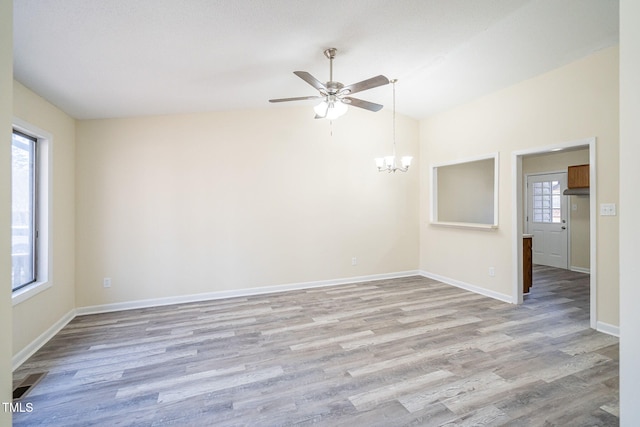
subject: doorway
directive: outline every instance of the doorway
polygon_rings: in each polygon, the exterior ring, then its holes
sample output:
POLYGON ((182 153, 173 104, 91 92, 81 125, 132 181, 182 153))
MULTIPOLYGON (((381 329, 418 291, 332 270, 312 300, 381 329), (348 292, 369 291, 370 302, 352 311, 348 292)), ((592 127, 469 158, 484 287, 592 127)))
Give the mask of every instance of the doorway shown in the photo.
POLYGON ((597 290, 598 286, 596 278, 597 255, 596 250, 596 185, 596 139, 594 137, 575 141, 517 151, 512 152, 512 254, 513 276, 512 299, 515 304, 523 304, 523 236, 526 232, 525 200, 526 195, 525 186, 526 182, 523 172, 523 158, 531 156, 548 154, 558 151, 569 150, 588 149, 590 182, 592 183, 588 205, 589 205, 589 244, 590 304, 590 326, 595 329, 597 320, 596 315, 597 290))

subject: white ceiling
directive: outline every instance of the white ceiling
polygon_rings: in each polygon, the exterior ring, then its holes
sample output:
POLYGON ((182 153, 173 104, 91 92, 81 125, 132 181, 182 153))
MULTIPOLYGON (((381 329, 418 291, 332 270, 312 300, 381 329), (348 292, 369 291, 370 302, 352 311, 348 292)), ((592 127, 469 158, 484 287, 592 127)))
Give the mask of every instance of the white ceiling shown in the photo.
MULTIPOLYGON (((268 104, 270 98, 316 95, 317 91, 293 74, 295 70, 307 71, 323 82, 329 79, 329 63, 322 53, 326 47, 337 47, 338 53, 334 63, 334 79, 347 85, 380 74, 397 79, 397 112, 419 119, 529 78, 618 43, 618 0, 123 0, 14 0, 14 67, 16 79, 74 117, 84 119, 242 109, 271 108, 308 104, 311 110, 312 101, 281 104, 268 104)), ((391 106, 392 87, 384 86, 360 93, 357 97, 391 106)))

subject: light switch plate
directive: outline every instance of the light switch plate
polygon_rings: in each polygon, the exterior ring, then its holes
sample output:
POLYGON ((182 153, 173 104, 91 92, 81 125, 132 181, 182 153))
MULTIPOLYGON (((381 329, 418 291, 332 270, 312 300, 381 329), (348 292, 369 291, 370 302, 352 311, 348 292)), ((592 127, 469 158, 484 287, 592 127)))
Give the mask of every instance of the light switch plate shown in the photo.
POLYGON ((612 203, 602 203, 604 204, 600 204, 600 215, 603 216, 615 216, 616 214, 616 204, 612 203))

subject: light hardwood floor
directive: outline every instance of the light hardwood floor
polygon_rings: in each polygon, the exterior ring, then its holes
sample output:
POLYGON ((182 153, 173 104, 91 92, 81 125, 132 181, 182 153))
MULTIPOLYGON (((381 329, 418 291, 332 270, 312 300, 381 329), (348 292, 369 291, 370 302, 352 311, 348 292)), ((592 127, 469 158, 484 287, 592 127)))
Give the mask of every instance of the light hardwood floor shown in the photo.
POLYGON ((589 329, 589 275, 536 266, 532 291, 522 306, 507 304, 421 277, 414 277, 258 296, 195 303, 77 317, 13 374, 16 385, 28 374, 45 370, 48 374, 21 401, 32 404, 33 412, 14 414, 14 425, 76 426, 159 425, 229 426, 324 425, 328 426, 471 425, 573 426, 618 425, 618 339, 589 329))

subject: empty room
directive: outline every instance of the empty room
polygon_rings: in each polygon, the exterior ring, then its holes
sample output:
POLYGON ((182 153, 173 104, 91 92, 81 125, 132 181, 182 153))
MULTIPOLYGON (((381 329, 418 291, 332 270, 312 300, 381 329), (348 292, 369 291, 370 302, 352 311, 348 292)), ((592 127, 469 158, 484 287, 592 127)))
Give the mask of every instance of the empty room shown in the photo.
POLYGON ((630 0, 386 1, 301 1, 1 0, 2 34, 1 113, 3 131, 0 251, 2 278, 1 425, 221 425, 378 425, 634 425, 640 418, 632 398, 639 388, 636 291, 638 218, 637 171, 638 55, 637 5, 630 0))

